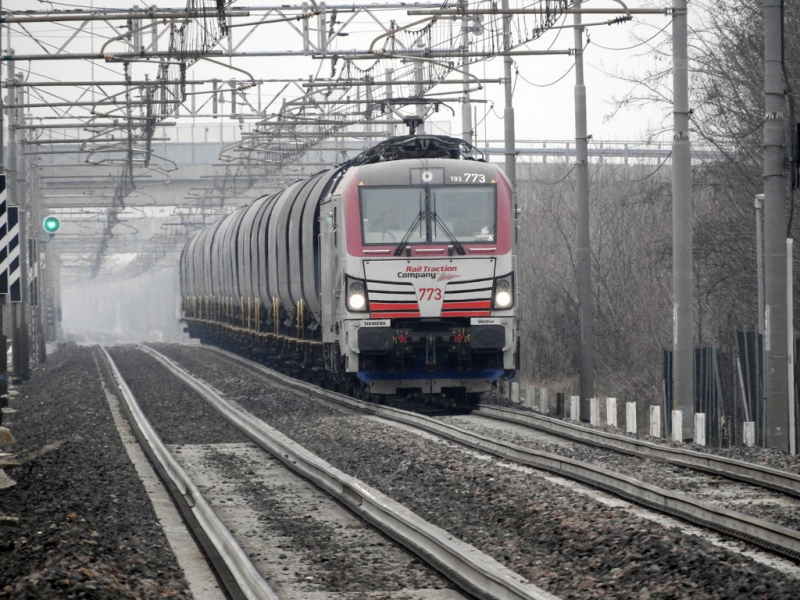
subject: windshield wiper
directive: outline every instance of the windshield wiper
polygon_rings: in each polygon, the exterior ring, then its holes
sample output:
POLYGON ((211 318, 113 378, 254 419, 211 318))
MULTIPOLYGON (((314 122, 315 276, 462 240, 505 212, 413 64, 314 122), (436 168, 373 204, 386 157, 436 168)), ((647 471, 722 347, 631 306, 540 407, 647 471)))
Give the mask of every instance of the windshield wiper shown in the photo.
POLYGON ((457 239, 441 219, 439 218, 437 213, 433 213, 434 221, 439 225, 453 245, 456 251, 460 255, 464 255, 466 252, 463 246, 457 239))
POLYGON ((405 249, 408 244, 408 240, 409 240, 416 227, 420 222, 422 213, 418 213, 415 219, 407 231, 397 247, 394 251, 394 256, 400 256, 405 249))

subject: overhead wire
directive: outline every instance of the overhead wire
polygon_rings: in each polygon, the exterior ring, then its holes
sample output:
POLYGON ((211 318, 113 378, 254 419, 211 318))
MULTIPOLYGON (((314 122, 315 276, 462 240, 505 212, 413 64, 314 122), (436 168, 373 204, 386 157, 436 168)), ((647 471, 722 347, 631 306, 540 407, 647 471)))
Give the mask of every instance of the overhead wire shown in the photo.
POLYGON ((655 176, 667 163, 671 159, 672 153, 672 149, 668 154, 658 166, 654 170, 643 177, 639 178, 633 178, 621 177, 622 180, 627 182, 634 183, 645 181, 655 176))
POLYGON ((575 169, 577 167, 577 163, 573 163, 573 165, 562 178, 556 181, 552 182, 544 181, 534 178, 534 181, 543 185, 552 186, 561 183, 566 180, 575 169))
POLYGON ((665 25, 649 38, 631 46, 627 47, 609 47, 593 42, 594 45, 604 50, 613 51, 626 51, 633 50, 645 45, 649 45, 652 40, 663 33, 666 29, 672 25, 673 19, 669 19, 665 25))

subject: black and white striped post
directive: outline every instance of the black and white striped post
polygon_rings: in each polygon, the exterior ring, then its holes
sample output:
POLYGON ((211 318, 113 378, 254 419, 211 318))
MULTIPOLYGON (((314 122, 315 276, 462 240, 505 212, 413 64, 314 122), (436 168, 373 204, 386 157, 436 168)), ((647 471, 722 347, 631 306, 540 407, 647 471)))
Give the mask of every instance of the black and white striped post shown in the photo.
MULTIPOLYGON (((15 105, 24 104, 24 90, 16 85, 8 85, 8 99, 11 105, 17 107, 9 111, 7 154, 5 166, 7 196, 8 234, 8 283, 9 287, 7 311, 12 342, 11 379, 22 381, 30 375, 27 315, 25 303, 27 292, 24 286, 27 268, 25 259, 26 187, 25 173, 26 165, 24 154, 18 151, 23 139, 21 108, 15 105)), ((7 62, 7 84, 21 83, 21 75, 16 72, 13 59, 7 62)), ((8 54, 13 55, 13 49, 7 49, 8 54)))
MULTIPOLYGON (((7 236, 8 232, 6 179, 5 174, 0 174, 0 408, 8 406, 8 384, 7 361, 7 341, 3 327, 3 322, 8 286, 7 270, 8 266, 7 236)), ((2 414, 0 410, 0 425, 2 425, 2 414)))
POLYGON ((7 220, 8 224, 7 241, 7 253, 8 267, 7 271, 8 283, 8 298, 11 303, 17 303, 22 301, 21 276, 20 228, 19 221, 19 208, 12 205, 7 208, 7 220))
MULTIPOLYGON (((5 297, 8 293, 8 226, 7 203, 7 196, 5 182, 5 175, 0 174, 0 295, 3 296, 2 300, 5 304, 5 297)), ((0 320, 2 318, 0 313, 0 320)))

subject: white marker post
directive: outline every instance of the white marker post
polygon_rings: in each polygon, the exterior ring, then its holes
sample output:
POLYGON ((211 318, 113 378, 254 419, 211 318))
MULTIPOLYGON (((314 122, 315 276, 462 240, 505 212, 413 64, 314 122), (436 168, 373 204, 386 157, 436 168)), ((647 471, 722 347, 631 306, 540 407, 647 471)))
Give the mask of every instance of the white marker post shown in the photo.
POLYGON ((617 399, 613 397, 609 397, 606 401, 606 409, 607 415, 606 422, 608 426, 616 428, 617 426, 617 399))
POLYGON ((755 432, 755 421, 749 421, 743 423, 743 442, 746 447, 754 447, 756 439, 755 432))
POLYGON ((702 446, 706 445, 706 413, 695 413, 694 426, 694 443, 702 446))
POLYGON ((578 421, 579 419, 580 396, 570 396, 570 408, 569 419, 573 421, 578 421))
POLYGON ((626 433, 637 434, 637 417, 636 402, 626 402, 626 433))
POLYGON ((590 424, 594 426, 600 426, 600 421, 599 402, 598 398, 590 398, 590 424))
POLYGON ((653 437, 661 437, 661 432, 662 428, 661 423, 661 407, 658 405, 650 405, 650 435, 653 437))
POLYGON ((539 395, 539 410, 542 414, 547 415, 548 413, 548 388, 541 387, 539 395))
POLYGON ((679 410, 672 410, 672 434, 671 439, 675 442, 683 442, 682 427, 682 419, 683 413, 679 410))

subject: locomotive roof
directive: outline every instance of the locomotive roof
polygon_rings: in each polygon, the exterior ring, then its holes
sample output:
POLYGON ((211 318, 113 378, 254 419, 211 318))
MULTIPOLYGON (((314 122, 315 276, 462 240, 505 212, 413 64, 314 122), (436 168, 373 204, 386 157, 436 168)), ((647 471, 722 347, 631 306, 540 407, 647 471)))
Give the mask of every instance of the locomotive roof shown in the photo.
POLYGON ((415 185, 424 183, 437 184, 443 184, 447 182, 457 182, 466 183, 479 181, 476 175, 484 175, 483 183, 490 183, 498 178, 499 167, 494 164, 475 161, 444 158, 440 159, 408 159, 361 165, 350 170, 349 176, 355 176, 359 182, 365 185, 415 185), (422 178, 425 172, 430 173, 429 178, 422 178))
POLYGON ((482 157, 482 153, 476 148, 462 139, 440 135, 409 135, 388 138, 365 151, 349 161, 348 166, 357 166, 365 164, 414 158, 451 158, 455 159, 467 157, 477 154, 482 157))
POLYGON ((476 174, 484 175, 483 182, 489 183, 497 179, 499 169, 496 165, 484 162, 480 151, 461 139, 447 136, 435 135, 409 135, 390 138, 378 144, 341 166, 344 171, 349 171, 345 178, 357 177, 360 182, 366 185, 416 185, 424 183, 436 184, 477 182, 476 174), (471 154, 481 155, 479 159, 472 158, 471 154), (423 179, 422 172, 428 172, 423 179))

